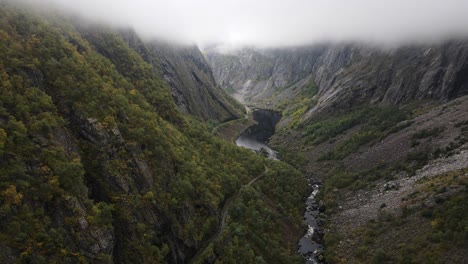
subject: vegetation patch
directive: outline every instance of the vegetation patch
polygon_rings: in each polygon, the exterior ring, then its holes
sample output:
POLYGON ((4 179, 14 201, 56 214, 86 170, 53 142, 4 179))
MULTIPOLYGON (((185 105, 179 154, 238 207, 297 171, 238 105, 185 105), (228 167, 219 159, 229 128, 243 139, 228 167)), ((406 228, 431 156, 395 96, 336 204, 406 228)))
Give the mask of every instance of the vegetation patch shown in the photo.
POLYGON ((275 146, 275 150, 279 152, 279 158, 286 163, 291 165, 297 169, 300 170, 304 167, 307 161, 307 160, 303 153, 299 151, 294 151, 284 147, 279 146, 275 146))
POLYGON ((422 139, 430 137, 435 137, 445 130, 445 128, 443 127, 435 127, 431 129, 424 129, 412 135, 412 139, 422 139))
POLYGON ((360 124, 361 128, 349 138, 329 152, 319 157, 318 161, 333 160, 341 160, 357 150, 361 146, 369 142, 381 140, 390 134, 396 132, 400 129, 407 127, 409 122, 401 122, 408 118, 408 112, 395 107, 386 107, 382 108, 377 107, 373 108, 366 108, 358 110, 340 117, 323 121, 310 126, 306 129, 305 134, 306 142, 310 142, 313 144, 317 144, 334 137, 340 134, 354 126, 360 124))
POLYGON ((303 209, 303 204, 296 204, 297 199, 301 199, 309 192, 306 179, 298 172, 285 169, 281 163, 276 161, 271 161, 266 165, 270 168, 264 177, 249 187, 242 190, 238 199, 234 200, 229 212, 227 225, 223 234, 213 246, 213 250, 204 255, 205 260, 214 258, 220 263, 299 263, 303 258, 294 254, 297 250, 296 239, 283 241, 282 237, 288 237, 293 233, 295 238, 302 233, 302 225, 295 220, 301 217, 303 209), (264 232, 270 233, 270 237, 263 236, 264 232))
POLYGON ((434 138, 436 137, 445 130, 445 127, 433 127, 435 128, 428 129, 424 129, 417 132, 412 135, 411 140, 411 144, 413 147, 419 145, 420 143, 420 141, 418 140, 429 138, 434 138))
POLYGON ((225 91, 229 94, 231 95, 237 92, 231 87, 227 87, 226 89, 225 87, 225 91))
POLYGON ((302 90, 292 99, 288 100, 284 100, 278 105, 278 109, 282 112, 283 117, 288 117, 292 118, 292 120, 285 129, 296 128, 300 125, 300 120, 309 108, 315 104, 315 96, 318 92, 318 87, 314 82, 310 82, 309 84, 301 88, 302 90))
POLYGON ((305 127, 303 137, 305 138, 305 142, 308 144, 316 145, 325 141, 333 138, 360 123, 363 117, 363 113, 360 111, 356 111, 349 114, 337 117, 326 119, 305 127))

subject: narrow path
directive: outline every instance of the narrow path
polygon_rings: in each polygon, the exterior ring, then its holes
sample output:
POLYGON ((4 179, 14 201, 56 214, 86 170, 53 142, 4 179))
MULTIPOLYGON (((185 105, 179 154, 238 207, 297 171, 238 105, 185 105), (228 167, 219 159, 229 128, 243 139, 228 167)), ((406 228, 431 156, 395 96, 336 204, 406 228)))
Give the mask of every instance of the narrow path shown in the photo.
POLYGON ((240 117, 236 119, 230 120, 226 122, 221 123, 219 124, 211 130, 211 134, 213 134, 221 127, 226 125, 230 123, 239 122, 243 120, 247 120, 249 119, 249 115, 251 111, 251 109, 249 107, 245 106, 246 110, 246 115, 245 113, 244 117, 240 117))
POLYGON ((196 262, 203 252, 208 248, 210 244, 217 240, 223 232, 225 228, 225 222, 228 214, 229 208, 234 200, 238 198, 240 194, 242 189, 249 187, 258 180, 263 177, 268 173, 269 169, 269 168, 265 166, 265 171, 259 176, 253 179, 248 183, 240 188, 234 195, 229 198, 223 207, 220 221, 218 229, 216 233, 206 241, 194 256, 194 257, 186 263, 191 264, 196 263, 196 262))

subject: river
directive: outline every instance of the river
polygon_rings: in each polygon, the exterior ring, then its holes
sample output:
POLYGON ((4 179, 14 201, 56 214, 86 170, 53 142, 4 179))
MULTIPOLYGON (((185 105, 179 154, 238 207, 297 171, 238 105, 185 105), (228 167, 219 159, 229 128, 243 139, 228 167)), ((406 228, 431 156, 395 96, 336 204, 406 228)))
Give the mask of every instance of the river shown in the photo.
POLYGON ((323 248, 322 244, 323 238, 323 234, 320 228, 320 223, 318 222, 319 216, 319 206, 317 202, 316 197, 319 191, 319 184, 315 183, 311 183, 312 192, 310 196, 306 199, 306 210, 304 213, 304 219, 307 225, 307 231, 305 235, 299 240, 299 251, 303 257, 304 256, 306 260, 306 264, 317 264, 321 263, 323 248))
MULTIPOLYGON (((278 112, 262 109, 258 109, 253 112, 253 118, 258 123, 246 129, 236 140, 236 145, 250 149, 258 153, 264 152, 270 159, 278 160, 278 153, 268 146, 268 141, 275 132, 275 127, 282 117, 278 112)), ((310 185, 312 192, 305 202, 306 209, 304 213, 304 221, 307 225, 307 230, 305 235, 298 241, 298 251, 305 259, 305 264, 319 264, 323 262, 320 260, 323 248, 321 244, 322 240, 322 233, 319 227, 318 217, 319 215, 319 207, 316 199, 319 189, 319 185, 316 183, 311 183, 310 185)))
POLYGON ((277 152, 270 148, 267 144, 268 140, 275 132, 275 127, 281 118, 281 116, 278 112, 262 109, 253 111, 253 118, 256 122, 256 124, 246 129, 236 140, 236 145, 244 147, 253 150, 258 153, 259 153, 264 149, 269 158, 272 159, 277 160, 277 152))

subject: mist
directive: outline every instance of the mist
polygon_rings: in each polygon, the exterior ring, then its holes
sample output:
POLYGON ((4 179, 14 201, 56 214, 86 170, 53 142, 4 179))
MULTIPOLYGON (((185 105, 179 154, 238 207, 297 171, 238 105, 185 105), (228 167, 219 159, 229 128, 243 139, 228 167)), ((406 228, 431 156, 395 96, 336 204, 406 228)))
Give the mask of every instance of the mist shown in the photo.
POLYGON ((304 0, 200 0, 196 1, 184 0, 55 0, 16 0, 29 4, 66 11, 87 19, 120 27, 131 27, 144 37, 190 44, 206 45, 222 43, 231 46, 244 46, 271 47, 307 45, 322 42, 363 42, 381 45, 398 45, 414 43, 430 43, 442 41, 449 38, 464 38, 468 36, 468 0, 304 0))

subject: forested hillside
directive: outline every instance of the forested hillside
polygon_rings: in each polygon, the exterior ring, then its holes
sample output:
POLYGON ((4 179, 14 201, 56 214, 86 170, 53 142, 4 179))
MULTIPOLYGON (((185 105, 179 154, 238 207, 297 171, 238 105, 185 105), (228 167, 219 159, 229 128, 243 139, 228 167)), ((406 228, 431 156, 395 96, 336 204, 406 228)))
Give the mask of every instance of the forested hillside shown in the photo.
POLYGON ((211 136, 204 125, 181 113, 175 103, 170 89, 155 69, 116 32, 102 29, 92 32, 93 40, 70 20, 50 14, 47 18, 0 2, 0 223, 0 263, 185 263, 193 257, 207 239, 217 232, 223 205, 232 197, 233 208, 227 216, 227 225, 219 240, 203 255, 208 263, 291 263, 297 261, 296 242, 301 232, 301 207, 308 188, 303 174, 280 162, 267 160, 211 136), (261 176, 251 187, 241 188, 252 180, 261 176))
POLYGON ((193 115, 205 121, 213 123, 218 123, 238 118, 244 114, 244 107, 228 95, 219 87, 215 83, 210 66, 209 66, 198 47, 194 45, 186 45, 169 43, 155 40, 144 42, 133 30, 119 30, 118 34, 108 32, 104 29, 97 27, 90 27, 82 26, 77 28, 86 40, 90 42, 97 51, 108 58, 124 71, 125 68, 129 62, 121 59, 120 53, 124 52, 121 40, 123 39, 133 51, 136 51, 146 63, 150 64, 157 75, 161 76, 162 80, 171 88, 171 93, 174 100, 179 109, 184 113, 193 115), (115 41, 116 36, 121 41, 115 41))

